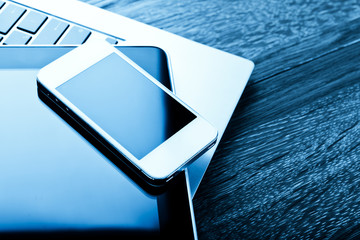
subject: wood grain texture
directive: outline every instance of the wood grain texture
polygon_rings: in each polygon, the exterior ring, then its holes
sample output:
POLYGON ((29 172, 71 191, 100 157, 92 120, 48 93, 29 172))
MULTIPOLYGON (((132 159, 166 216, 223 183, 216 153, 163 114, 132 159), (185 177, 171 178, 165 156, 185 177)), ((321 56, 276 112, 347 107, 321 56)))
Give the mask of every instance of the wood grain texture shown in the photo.
POLYGON ((359 199, 360 195, 360 164, 359 160, 360 152, 360 113, 359 109, 360 99, 360 71, 358 67, 360 47, 360 42, 350 46, 248 87, 243 98, 234 115, 220 148, 211 164, 195 200, 196 216, 203 221, 198 222, 199 229, 206 229, 202 234, 208 238, 215 239, 225 235, 232 239, 241 236, 245 238, 288 238, 298 236, 313 238, 317 236, 321 238, 330 237, 340 233, 352 226, 357 227, 360 213, 359 199))
POLYGON ((257 58, 269 52, 273 52, 280 47, 290 46, 303 41, 306 37, 318 34, 327 28, 356 19, 360 16, 360 5, 359 0, 336 0, 326 1, 306 0, 308 1, 290 0, 279 1, 271 0, 239 1, 219 0, 215 1, 203 0, 189 0, 175 1, 153 0, 82 0, 88 3, 174 33, 207 45, 241 56, 257 61, 257 58))
POLYGON ((194 200, 194 209, 200 239, 329 239, 360 238, 360 67, 360 0, 301 1, 293 0, 275 1, 267 0, 245 1, 191 1, 129 0, 125 1, 107 0, 83 0, 89 3, 152 25, 219 49, 252 59, 256 67, 242 98, 233 116, 194 200))

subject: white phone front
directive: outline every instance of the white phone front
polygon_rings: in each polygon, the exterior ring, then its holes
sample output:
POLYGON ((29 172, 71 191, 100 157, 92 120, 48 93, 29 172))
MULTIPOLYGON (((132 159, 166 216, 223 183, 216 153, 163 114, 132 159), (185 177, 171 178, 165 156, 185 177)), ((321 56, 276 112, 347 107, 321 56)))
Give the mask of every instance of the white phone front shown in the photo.
POLYGON ((41 69, 38 75, 38 82, 58 105, 71 116, 81 120, 80 122, 88 131, 93 132, 100 141, 123 161, 127 161, 133 170, 154 184, 163 184, 188 163, 213 146, 217 137, 216 129, 151 76, 122 53, 105 42, 90 42, 72 51, 41 69))

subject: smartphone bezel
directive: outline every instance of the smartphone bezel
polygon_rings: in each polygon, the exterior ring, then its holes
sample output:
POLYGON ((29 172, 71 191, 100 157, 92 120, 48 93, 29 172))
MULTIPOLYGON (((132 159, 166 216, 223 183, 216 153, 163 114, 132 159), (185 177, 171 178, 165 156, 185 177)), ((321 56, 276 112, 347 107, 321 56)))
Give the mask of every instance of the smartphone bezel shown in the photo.
POLYGON ((75 49, 41 69, 36 80, 55 96, 55 100, 64 104, 66 109, 69 114, 74 114, 87 124, 106 141, 119 153, 123 156, 138 170, 150 180, 163 183, 167 181, 178 171, 197 156, 205 151, 215 143, 217 137, 217 133, 216 129, 169 90, 161 84, 148 73, 140 67, 120 51, 116 49, 108 43, 100 41, 89 41, 89 42, 75 49), (195 119, 177 132, 171 137, 162 143, 143 158, 139 159, 134 156, 125 148, 71 102, 55 88, 68 81, 86 69, 113 53, 117 54, 164 91, 196 116, 195 119))

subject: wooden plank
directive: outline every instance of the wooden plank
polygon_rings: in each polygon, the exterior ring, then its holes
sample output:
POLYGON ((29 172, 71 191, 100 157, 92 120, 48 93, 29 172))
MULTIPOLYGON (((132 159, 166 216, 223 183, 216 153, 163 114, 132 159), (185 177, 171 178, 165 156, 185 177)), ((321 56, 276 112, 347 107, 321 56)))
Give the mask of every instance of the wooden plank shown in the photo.
POLYGON ((265 53, 261 56, 257 57, 256 62, 256 69, 252 76, 249 84, 253 84, 262 81, 282 72, 310 61, 335 51, 348 45, 358 41, 360 38, 360 18, 357 18, 348 22, 344 22, 335 27, 325 28, 313 35, 306 37, 299 42, 295 42, 289 46, 279 47, 265 53))
MULTIPOLYGON (((341 35, 344 40, 328 44, 325 40, 323 45, 317 45, 318 40, 316 37, 308 39, 309 43, 302 43, 309 46, 313 45, 324 51, 322 52, 319 51, 314 54, 316 57, 310 58, 309 54, 304 52, 301 43, 296 51, 296 46, 288 48, 289 54, 279 55, 263 62, 259 63, 256 70, 251 78, 250 82, 246 88, 241 100, 238 108, 243 109, 242 112, 236 111, 232 120, 234 125, 238 124, 255 123, 260 124, 267 119, 268 114, 281 113, 285 113, 292 110, 287 105, 282 103, 290 100, 285 98, 289 95, 294 97, 292 101, 299 107, 303 105, 311 103, 314 99, 305 97, 309 89, 303 87, 307 72, 301 72, 291 81, 289 80, 282 82, 276 78, 277 74, 288 71, 295 67, 310 63, 323 56, 329 55, 350 45, 359 42, 360 36, 358 36, 358 40, 354 40, 350 31, 339 31, 347 34, 341 35), (291 61, 295 65, 272 74, 267 77, 266 74, 270 73, 271 69, 275 69, 280 65, 283 59, 289 58, 292 56, 297 58, 291 61), (261 108, 264 113, 260 115, 254 113, 253 111, 257 111, 261 108), (285 97, 280 89, 284 89, 288 92, 285 97), (306 61, 302 59, 305 56, 306 61), (235 116, 241 116, 241 118, 235 116)), ((360 29, 360 18, 350 23, 355 25, 353 29, 360 29)), ((325 95, 331 93, 332 89, 321 88, 322 94, 325 95)), ((327 68, 332 69, 334 65, 329 65, 327 68)), ((286 49, 281 49, 280 51, 286 51, 286 49)), ((312 85, 320 84, 315 82, 312 85)), ((349 60, 345 59, 345 63, 349 60)), ((355 32, 353 35, 357 35, 355 32)))
POLYGON ((195 211, 200 239, 235 239, 239 237, 257 239, 303 237, 317 237, 322 238, 341 235, 349 229, 359 226, 358 217, 360 213, 360 160, 360 109, 360 41, 258 83, 247 87, 243 100, 236 111, 215 157, 212 161, 203 181, 194 200, 195 211))

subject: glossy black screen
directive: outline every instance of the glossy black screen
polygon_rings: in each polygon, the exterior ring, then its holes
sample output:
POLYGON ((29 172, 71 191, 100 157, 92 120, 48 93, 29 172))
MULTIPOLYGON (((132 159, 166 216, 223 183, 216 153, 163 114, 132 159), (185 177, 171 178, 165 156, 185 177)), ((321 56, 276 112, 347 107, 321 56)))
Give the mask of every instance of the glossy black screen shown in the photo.
POLYGON ((113 53, 85 70, 60 86, 56 89, 100 127, 138 159, 141 159, 194 119, 194 115, 150 80, 118 55, 113 53))

